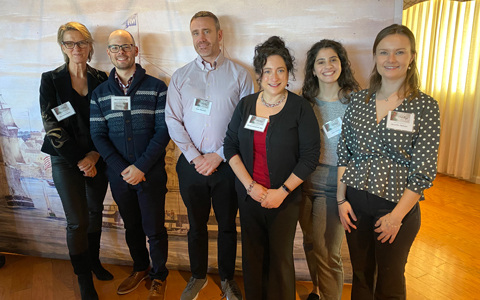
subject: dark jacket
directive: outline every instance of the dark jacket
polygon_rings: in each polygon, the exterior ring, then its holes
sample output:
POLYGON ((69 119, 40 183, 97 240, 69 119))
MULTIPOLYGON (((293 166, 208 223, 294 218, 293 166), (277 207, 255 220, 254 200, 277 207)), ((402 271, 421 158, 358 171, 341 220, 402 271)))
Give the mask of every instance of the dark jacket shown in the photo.
POLYGON ((111 109, 111 96, 125 96, 115 79, 115 69, 112 69, 108 80, 99 86, 93 93, 90 109, 90 131, 96 147, 110 169, 119 176, 124 169, 132 164, 146 174, 154 166, 164 168, 165 164, 164 158, 166 153, 165 149, 170 139, 165 121, 165 110, 167 87, 163 81, 148 75, 141 66, 137 64, 134 78, 127 92, 127 96, 131 96, 131 110, 122 111, 111 109))
MULTIPOLYGON (((72 166, 76 166, 79 161, 84 158, 87 153, 95 150, 88 129, 86 133, 78 127, 80 115, 76 114, 58 122, 51 110, 51 109, 72 100, 73 94, 73 90, 67 64, 64 64, 56 69, 42 74, 40 89, 40 104, 42 119, 46 135, 41 150, 43 152, 55 156, 61 156, 72 166), (87 147, 79 145, 92 145, 87 147), (80 143, 79 139, 85 140, 80 143)), ((107 80, 107 73, 94 69, 87 64, 88 100, 89 102, 94 89, 103 82, 107 80)), ((81 120, 85 123, 88 124, 88 120, 81 120)))
MULTIPOLYGON (((320 149, 320 137, 318 123, 311 106, 307 100, 289 91, 287 101, 284 107, 278 114, 270 116, 270 121, 267 131, 266 142, 267 162, 272 190, 281 187, 292 172, 303 181, 317 168, 320 149)), ((244 128, 249 115, 256 115, 256 104, 258 93, 256 93, 245 97, 240 101, 235 110, 227 130, 224 146, 225 159, 229 160, 235 155, 239 154, 249 174, 253 175, 253 146, 254 132, 244 128)), ((247 197, 246 190, 237 178, 236 187, 239 198, 243 200, 247 197)), ((301 189, 297 188, 284 202, 293 201, 299 194, 301 189)))

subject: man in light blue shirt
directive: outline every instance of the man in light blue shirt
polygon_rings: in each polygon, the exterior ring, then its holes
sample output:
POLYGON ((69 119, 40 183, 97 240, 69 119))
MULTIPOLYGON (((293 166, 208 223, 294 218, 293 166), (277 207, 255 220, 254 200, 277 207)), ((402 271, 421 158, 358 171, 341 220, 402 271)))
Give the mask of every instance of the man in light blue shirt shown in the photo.
POLYGON ((195 49, 198 54, 196 59, 178 70, 173 74, 167 95, 166 122, 172 139, 182 152, 177 164, 180 192, 187 209, 190 226, 188 238, 190 264, 192 276, 181 296, 181 300, 195 299, 201 289, 207 284, 208 248, 208 232, 207 225, 212 205, 218 224, 218 268, 223 292, 228 300, 243 299, 236 283, 233 279, 234 275, 237 243, 236 220, 238 205, 233 172, 225 161, 223 150, 223 142, 227 128, 234 110, 240 99, 254 91, 252 78, 246 69, 224 57, 219 45, 223 35, 218 19, 212 12, 200 11, 193 16, 190 23, 190 28, 195 49))

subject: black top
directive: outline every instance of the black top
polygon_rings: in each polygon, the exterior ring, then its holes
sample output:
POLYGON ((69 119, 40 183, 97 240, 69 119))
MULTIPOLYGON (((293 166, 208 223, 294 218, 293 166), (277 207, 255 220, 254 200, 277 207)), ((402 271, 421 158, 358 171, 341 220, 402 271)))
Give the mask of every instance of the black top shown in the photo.
POLYGON ((95 148, 92 141, 90 137, 90 124, 89 120, 90 116, 90 95, 82 96, 73 88, 73 96, 71 102, 72 106, 75 110, 77 115, 77 127, 75 131, 77 134, 77 142, 81 148, 88 149, 93 149, 95 148))
MULTIPOLYGON (((267 161, 272 189, 280 188, 292 172, 303 181, 315 170, 318 163, 320 148, 320 137, 318 123, 310 103, 305 99, 289 91, 285 106, 278 114, 270 116, 270 122, 267 130, 266 141, 267 161)), ((253 175, 253 144, 254 132, 244 128, 249 115, 256 115, 256 102, 259 94, 256 93, 245 97, 240 101, 235 110, 227 130, 224 146, 224 153, 227 160, 238 154, 242 160, 249 174, 253 175)), ((244 200, 247 196, 246 190, 237 178, 236 187, 240 199, 244 200)), ((300 189, 296 188, 287 198, 284 202, 293 201, 300 193, 300 189)))
POLYGON ((72 166, 76 166, 79 161, 84 158, 87 153, 95 150, 89 131, 89 104, 91 95, 94 89, 101 83, 107 80, 107 76, 105 72, 99 71, 87 65, 88 94, 85 99, 77 99, 75 95, 81 98, 72 87, 71 80, 67 64, 65 64, 56 69, 42 74, 40 89, 40 104, 42 119, 46 134, 41 151, 54 156, 61 156, 72 166), (59 122, 51 111, 51 109, 60 105, 69 101, 76 112, 77 113, 59 122))

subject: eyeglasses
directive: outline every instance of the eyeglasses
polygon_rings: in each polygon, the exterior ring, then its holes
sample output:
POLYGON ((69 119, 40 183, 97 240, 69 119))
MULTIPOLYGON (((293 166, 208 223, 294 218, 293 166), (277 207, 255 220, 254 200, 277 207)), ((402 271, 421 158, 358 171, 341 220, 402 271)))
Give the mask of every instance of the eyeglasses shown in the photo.
POLYGON ((79 48, 83 49, 87 47, 89 43, 87 40, 83 40, 78 42, 68 41, 63 41, 62 44, 63 45, 68 49, 74 49, 76 44, 79 48))
POLYGON ((108 48, 112 53, 118 53, 120 50, 121 48, 124 52, 128 52, 132 51, 133 47, 133 44, 125 44, 121 45, 109 45, 108 48))

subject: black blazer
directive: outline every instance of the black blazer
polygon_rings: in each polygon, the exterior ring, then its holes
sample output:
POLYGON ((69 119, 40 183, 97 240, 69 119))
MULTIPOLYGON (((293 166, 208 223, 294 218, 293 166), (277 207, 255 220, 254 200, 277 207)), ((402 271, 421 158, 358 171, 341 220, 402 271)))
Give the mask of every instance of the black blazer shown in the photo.
MULTIPOLYGON (((46 133, 43 145, 41 151, 54 156, 61 156, 72 166, 76 166, 79 161, 84 158, 87 153, 96 149, 92 148, 88 149, 80 146, 78 139, 82 136, 88 136, 88 145, 93 145, 89 132, 79 132, 78 119, 81 115, 77 114, 58 122, 51 110, 53 108, 71 100, 73 96, 73 90, 67 64, 65 64, 56 69, 42 74, 40 89, 40 105, 43 124, 46 133)), ((94 89, 108 78, 105 72, 94 69, 87 64, 88 102, 94 89)), ((83 120, 88 124, 90 120, 83 120)))

